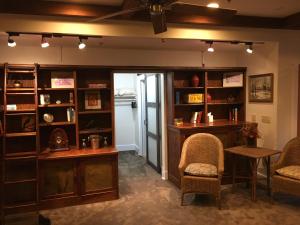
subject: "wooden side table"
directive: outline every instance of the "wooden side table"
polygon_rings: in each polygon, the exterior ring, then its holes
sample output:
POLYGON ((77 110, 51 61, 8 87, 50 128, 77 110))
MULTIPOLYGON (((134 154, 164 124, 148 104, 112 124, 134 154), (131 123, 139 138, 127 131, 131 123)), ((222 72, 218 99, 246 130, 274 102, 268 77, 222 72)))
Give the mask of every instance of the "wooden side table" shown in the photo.
POLYGON ((256 195, 257 173, 257 163, 258 159, 265 158, 266 158, 267 164, 267 188, 269 196, 270 194, 270 158, 272 155, 279 154, 281 151, 263 148, 255 147, 257 148, 251 148, 244 146, 235 146, 237 147, 228 148, 223 151, 233 154, 233 177, 232 184, 233 190, 235 189, 236 169, 236 156, 243 156, 249 158, 251 169, 251 175, 252 176, 248 177, 251 181, 251 199, 256 202, 256 195))

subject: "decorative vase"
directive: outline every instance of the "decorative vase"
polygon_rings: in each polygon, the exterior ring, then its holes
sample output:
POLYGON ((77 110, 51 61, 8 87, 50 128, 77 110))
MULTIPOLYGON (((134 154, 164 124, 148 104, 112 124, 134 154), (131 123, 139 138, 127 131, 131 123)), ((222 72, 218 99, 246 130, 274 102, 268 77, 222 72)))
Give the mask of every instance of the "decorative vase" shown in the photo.
POLYGON ((208 103, 212 101, 212 98, 210 94, 208 92, 207 95, 207 101, 208 103))
POLYGON ((194 76, 193 74, 192 81, 192 86, 194 87, 198 87, 200 82, 199 76, 195 74, 194 76))
POLYGON ((257 142, 256 138, 247 137, 246 140, 246 146, 250 148, 256 148, 257 146, 257 142))

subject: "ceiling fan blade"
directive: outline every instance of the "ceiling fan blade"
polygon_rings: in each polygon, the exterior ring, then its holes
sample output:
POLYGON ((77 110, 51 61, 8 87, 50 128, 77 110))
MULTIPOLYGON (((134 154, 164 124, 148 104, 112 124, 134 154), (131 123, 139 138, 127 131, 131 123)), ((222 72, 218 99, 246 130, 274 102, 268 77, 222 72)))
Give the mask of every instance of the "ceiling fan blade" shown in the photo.
POLYGON ((145 6, 143 5, 140 6, 128 9, 123 10, 113 13, 109 14, 99 17, 89 20, 88 22, 95 22, 114 17, 123 15, 132 13, 142 10, 146 9, 145 8, 145 6))
POLYGON ((155 35, 156 34, 162 33, 167 31, 167 27, 165 11, 161 12, 163 13, 157 14, 151 14, 151 20, 153 25, 154 31, 155 35))
POLYGON ((233 9, 213 8, 209 8, 205 6, 196 5, 177 1, 171 4, 171 8, 172 12, 180 14, 194 15, 205 16, 224 17, 229 17, 234 16, 237 12, 238 11, 233 9))

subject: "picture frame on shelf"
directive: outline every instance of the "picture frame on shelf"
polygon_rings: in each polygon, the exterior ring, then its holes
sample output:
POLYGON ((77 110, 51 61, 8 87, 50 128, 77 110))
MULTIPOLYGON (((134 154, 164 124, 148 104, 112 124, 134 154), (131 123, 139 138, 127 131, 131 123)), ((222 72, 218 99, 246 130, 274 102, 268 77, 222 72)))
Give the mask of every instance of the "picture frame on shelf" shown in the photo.
POLYGON ((21 119, 22 129, 25 132, 31 132, 35 131, 36 124, 35 117, 31 115, 23 115, 21 119))
POLYGON ((224 73, 223 76, 223 87, 243 87, 243 74, 241 73, 224 73))
POLYGON ((88 110, 97 110, 101 109, 101 96, 99 91, 85 91, 85 109, 88 110))
POLYGON ((274 82, 273 73, 269 73, 267 74, 253 75, 249 76, 249 102, 267 102, 272 103, 273 101, 273 88, 274 82))
POLYGON ((74 80, 72 72, 62 72, 54 71, 52 72, 51 73, 51 88, 74 88, 74 80))

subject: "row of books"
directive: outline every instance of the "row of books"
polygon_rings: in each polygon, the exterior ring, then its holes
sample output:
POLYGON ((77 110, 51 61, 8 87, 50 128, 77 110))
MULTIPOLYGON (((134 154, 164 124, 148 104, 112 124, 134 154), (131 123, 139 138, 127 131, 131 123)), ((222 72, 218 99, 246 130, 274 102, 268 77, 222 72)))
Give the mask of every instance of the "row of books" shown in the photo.
POLYGON ((238 121, 238 108, 233 108, 229 110, 229 120, 232 121, 238 121))
POLYGON ((190 123, 201 123, 203 111, 198 111, 200 112, 193 112, 193 114, 190 120, 190 123))

